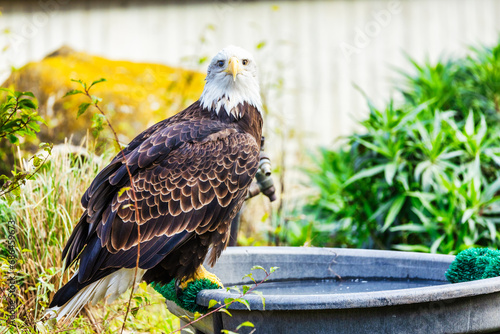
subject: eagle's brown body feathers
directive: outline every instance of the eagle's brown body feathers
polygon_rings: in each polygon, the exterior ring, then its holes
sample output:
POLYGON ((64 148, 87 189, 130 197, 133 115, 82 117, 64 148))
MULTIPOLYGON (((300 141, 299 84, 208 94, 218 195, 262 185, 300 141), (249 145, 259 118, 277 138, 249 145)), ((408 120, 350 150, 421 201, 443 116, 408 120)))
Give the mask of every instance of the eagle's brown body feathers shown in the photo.
POLYGON ((124 150, 128 167, 132 175, 137 202, 134 203, 130 180, 122 154, 118 154, 109 165, 100 172, 81 199, 85 211, 63 251, 67 266, 76 260, 80 260, 78 274, 55 295, 50 307, 63 305, 77 291, 121 268, 135 268, 138 246, 140 242, 139 268, 147 270, 143 278, 148 282, 153 281, 167 283, 173 278, 180 278, 192 275, 204 260, 211 247, 210 261, 213 265, 227 244, 231 221, 240 209, 246 196, 247 190, 258 168, 262 126, 262 117, 256 108, 246 103, 238 105, 236 111, 232 113, 210 111, 201 107, 199 101, 174 116, 156 124, 137 136, 124 150), (140 217, 136 217, 135 205, 137 205, 140 217), (140 224, 140 241, 136 230, 140 224), (120 188, 129 188, 120 194, 120 188))

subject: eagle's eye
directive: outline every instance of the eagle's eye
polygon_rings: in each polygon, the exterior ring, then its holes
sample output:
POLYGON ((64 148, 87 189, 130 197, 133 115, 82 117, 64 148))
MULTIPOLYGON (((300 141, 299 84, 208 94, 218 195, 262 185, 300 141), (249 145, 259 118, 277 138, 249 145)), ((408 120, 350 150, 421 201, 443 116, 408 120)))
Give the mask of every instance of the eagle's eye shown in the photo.
POLYGON ((242 61, 242 65, 246 66, 249 62, 249 60, 247 59, 243 59, 242 61))
POLYGON ((217 64, 219 67, 223 67, 225 62, 224 60, 219 60, 218 59, 217 64))

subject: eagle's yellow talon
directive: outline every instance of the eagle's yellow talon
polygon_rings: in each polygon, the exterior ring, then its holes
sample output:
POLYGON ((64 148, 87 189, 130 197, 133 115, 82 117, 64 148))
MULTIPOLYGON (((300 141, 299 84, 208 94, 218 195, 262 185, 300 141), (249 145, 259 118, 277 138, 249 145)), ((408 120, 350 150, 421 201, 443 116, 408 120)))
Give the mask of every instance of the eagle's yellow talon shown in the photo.
POLYGON ((212 283, 216 284, 223 289, 223 285, 219 278, 214 274, 208 271, 201 265, 196 271, 192 277, 187 279, 183 280, 179 286, 180 288, 184 290, 187 286, 190 283, 197 280, 203 279, 207 279, 211 281, 212 283))

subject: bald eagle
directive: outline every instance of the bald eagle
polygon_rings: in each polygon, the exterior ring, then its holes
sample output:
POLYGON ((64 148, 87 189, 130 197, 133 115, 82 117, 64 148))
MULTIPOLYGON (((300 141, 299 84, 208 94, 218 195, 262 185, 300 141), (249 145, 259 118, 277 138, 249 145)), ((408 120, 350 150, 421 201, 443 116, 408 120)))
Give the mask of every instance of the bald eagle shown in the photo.
POLYGON ((66 268, 78 261, 78 269, 69 282, 57 291, 46 313, 59 320, 70 321, 89 302, 95 303, 104 298, 110 302, 134 285, 134 277, 139 244, 140 253, 137 281, 167 283, 176 278, 181 287, 191 280, 206 277, 221 285, 218 279, 203 268, 202 264, 208 255, 209 264, 214 264, 228 243, 230 223, 242 206, 249 186, 258 169, 262 129, 262 105, 257 77, 257 65, 250 53, 240 47, 230 46, 220 51, 212 60, 208 67, 205 87, 200 99, 181 112, 152 126, 137 136, 124 150, 125 160, 120 152, 95 178, 83 196, 81 202, 85 210, 69 239, 62 253, 66 268), (132 185, 127 170, 127 165, 132 175, 132 185), (139 213, 137 218, 135 204, 139 213), (137 198, 134 203, 134 192, 137 198))

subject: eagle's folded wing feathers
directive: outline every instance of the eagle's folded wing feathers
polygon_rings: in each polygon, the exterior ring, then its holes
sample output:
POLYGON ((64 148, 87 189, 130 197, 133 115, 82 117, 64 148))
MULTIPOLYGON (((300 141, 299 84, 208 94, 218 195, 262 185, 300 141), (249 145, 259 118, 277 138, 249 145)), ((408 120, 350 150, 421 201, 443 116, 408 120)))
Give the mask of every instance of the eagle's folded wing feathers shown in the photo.
MULTIPOLYGON (((221 220, 228 220, 234 217, 233 207, 239 205, 246 195, 245 190, 250 183, 258 165, 259 147, 253 137, 247 134, 224 130, 200 138, 199 134, 174 127, 180 137, 198 135, 196 139, 188 140, 170 150, 169 144, 180 142, 173 136, 164 136, 172 131, 160 131, 151 136, 134 150, 127 153, 127 163, 133 167, 140 162, 149 163, 133 176, 135 192, 140 219, 137 220, 130 181, 123 185, 129 189, 119 194, 113 181, 117 174, 125 165, 121 166, 112 174, 107 173, 108 182, 100 180, 101 187, 100 194, 107 193, 106 187, 113 188, 113 197, 95 228, 99 240, 91 240, 84 249, 79 271, 79 282, 91 281, 98 271, 114 267, 131 268, 135 266, 139 240, 137 225, 140 224, 140 268, 147 269, 157 265, 166 255, 166 250, 170 251, 183 242, 193 233, 200 234, 218 229, 219 235, 224 236, 229 224, 221 224, 221 220)), ((90 193, 88 207, 99 207, 96 202, 103 200, 90 193)), ((73 240, 74 244, 81 245, 81 240, 73 240)), ((97 223, 90 217, 93 225, 97 223)), ((127 173, 123 178, 128 179, 127 173)))

